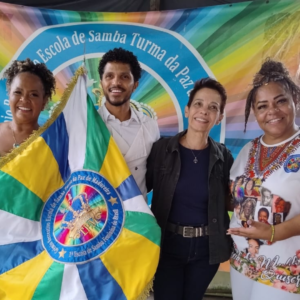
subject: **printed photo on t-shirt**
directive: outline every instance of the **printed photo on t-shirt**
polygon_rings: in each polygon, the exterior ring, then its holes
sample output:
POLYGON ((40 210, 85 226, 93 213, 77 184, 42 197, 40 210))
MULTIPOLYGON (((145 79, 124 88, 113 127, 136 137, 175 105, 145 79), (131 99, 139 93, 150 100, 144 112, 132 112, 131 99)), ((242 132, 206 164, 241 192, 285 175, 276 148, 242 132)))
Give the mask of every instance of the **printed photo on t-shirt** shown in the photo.
POLYGON ((237 179, 233 182, 232 189, 232 193, 235 200, 235 201, 240 202, 243 200, 244 194, 244 188, 245 178, 244 176, 240 176, 236 178, 237 179))
POLYGON ((284 200, 284 199, 277 195, 274 195, 273 199, 272 208, 272 212, 274 213, 278 213, 282 214, 282 217, 281 222, 283 222, 288 214, 291 208, 291 203, 287 201, 284 200))
POLYGON ((260 192, 256 190, 256 184, 255 180, 251 178, 247 178, 245 181, 244 188, 244 197, 255 197, 255 198, 260 196, 260 192))
POLYGON ((273 213, 273 225, 277 225, 283 222, 283 213, 273 213))
POLYGON ((244 197, 242 202, 241 205, 240 216, 240 220, 245 221, 247 221, 251 219, 253 220, 254 218, 255 209, 256 205, 256 198, 250 197, 244 197))
POLYGON ((234 203, 234 214, 238 221, 239 220, 240 220, 241 202, 235 200, 234 203))
POLYGON ((260 191, 261 197, 261 206, 271 206, 272 204, 273 196, 272 192, 268 189, 264 187, 261 187, 260 191))
POLYGON ((250 227, 247 222, 248 221, 243 220, 242 222, 241 220, 242 227, 247 228, 249 228, 250 227))
POLYGON ((255 220, 258 220, 256 221, 261 222, 267 224, 271 224, 272 222, 272 216, 271 207, 266 207, 258 206, 256 207, 255 220))
POLYGON ((246 250, 245 251, 247 255, 246 256, 249 260, 254 259, 259 255, 259 250, 261 245, 263 244, 260 240, 251 238, 247 238, 248 246, 246 250))

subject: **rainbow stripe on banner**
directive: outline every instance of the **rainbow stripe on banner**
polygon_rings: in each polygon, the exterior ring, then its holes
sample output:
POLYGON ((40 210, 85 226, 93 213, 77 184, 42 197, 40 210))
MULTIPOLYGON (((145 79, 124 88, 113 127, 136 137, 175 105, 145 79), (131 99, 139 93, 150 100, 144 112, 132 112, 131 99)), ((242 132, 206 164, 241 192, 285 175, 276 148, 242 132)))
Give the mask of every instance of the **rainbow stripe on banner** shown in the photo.
POLYGON ((23 299, 46 300, 83 300, 95 299, 108 300, 145 299, 150 288, 159 258, 160 228, 144 200, 119 150, 87 94, 86 79, 82 67, 76 74, 50 119, 35 133, 17 149, 0 160, 0 258, 0 299, 7 300, 23 299))
MULTIPOLYGON (((54 72, 57 83, 57 93, 51 105, 55 106, 61 97, 67 83, 82 63, 84 51, 86 55, 86 64, 89 76, 88 92, 95 105, 101 105, 103 94, 99 85, 99 77, 97 67, 102 56, 108 49, 121 46, 133 52, 141 62, 143 71, 139 86, 132 96, 132 103, 146 114, 157 119, 162 136, 170 136, 187 127, 183 109, 187 102, 188 91, 194 81, 205 76, 213 76, 225 86, 229 97, 224 122, 212 132, 212 138, 225 142, 235 157, 246 142, 262 134, 253 117, 250 117, 247 133, 243 134, 244 112, 244 102, 253 77, 266 57, 270 57, 283 62, 294 77, 299 65, 300 1, 291 0, 253 1, 191 9, 159 12, 121 13, 75 12, 33 8, 0 3, 0 76, 13 59, 28 57, 47 63, 47 67, 54 72), (85 46, 80 40, 80 35, 83 31, 86 37, 85 46), (152 43, 156 45, 151 51, 152 43)), ((0 82, 0 122, 11 119, 5 87, 5 82, 0 82)), ((40 121, 42 125, 49 117, 53 108, 43 112, 40 121)))

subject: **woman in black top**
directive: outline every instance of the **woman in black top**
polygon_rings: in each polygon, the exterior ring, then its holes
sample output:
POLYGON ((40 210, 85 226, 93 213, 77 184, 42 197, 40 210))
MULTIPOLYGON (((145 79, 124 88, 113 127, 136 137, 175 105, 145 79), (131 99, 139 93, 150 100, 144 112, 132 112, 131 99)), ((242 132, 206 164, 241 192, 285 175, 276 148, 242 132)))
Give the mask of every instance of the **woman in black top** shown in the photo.
POLYGON ((162 230, 162 245, 161 256, 154 283, 154 300, 164 300, 168 299, 177 300, 200 300, 213 277, 217 271, 220 263, 229 259, 231 248, 231 239, 226 234, 229 224, 229 217, 227 213, 229 206, 229 171, 233 161, 232 155, 224 145, 216 142, 208 136, 212 127, 219 124, 222 119, 227 96, 225 90, 221 84, 213 79, 207 78, 196 82, 194 88, 191 92, 188 103, 185 109, 185 115, 188 119, 188 129, 170 138, 162 138, 154 144, 147 162, 147 172, 146 177, 148 190, 153 189, 152 210, 162 230))

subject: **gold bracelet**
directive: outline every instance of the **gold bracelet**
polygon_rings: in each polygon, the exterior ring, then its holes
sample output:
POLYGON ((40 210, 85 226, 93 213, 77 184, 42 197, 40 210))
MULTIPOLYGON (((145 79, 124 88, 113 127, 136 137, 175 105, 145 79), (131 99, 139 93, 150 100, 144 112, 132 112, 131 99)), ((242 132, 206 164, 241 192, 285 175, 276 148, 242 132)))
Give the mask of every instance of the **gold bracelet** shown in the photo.
POLYGON ((272 243, 274 238, 275 230, 275 226, 273 225, 271 225, 272 233, 270 241, 272 243))

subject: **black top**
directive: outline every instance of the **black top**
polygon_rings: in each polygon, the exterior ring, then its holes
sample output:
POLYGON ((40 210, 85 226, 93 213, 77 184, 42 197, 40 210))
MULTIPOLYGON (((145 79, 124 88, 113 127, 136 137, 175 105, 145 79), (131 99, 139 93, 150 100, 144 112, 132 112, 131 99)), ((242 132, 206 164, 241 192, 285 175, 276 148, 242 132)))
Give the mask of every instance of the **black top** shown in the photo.
POLYGON ((180 175, 175 190, 168 221, 175 224, 194 226, 207 225, 208 223, 208 200, 209 196, 208 185, 208 178, 209 156, 210 151, 209 147, 202 150, 191 150, 179 144, 179 149, 181 165, 180 175), (198 161, 199 162, 195 163, 194 162, 195 155, 198 161))

